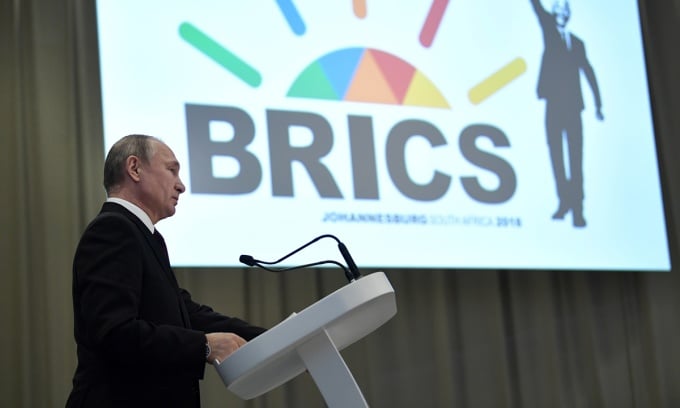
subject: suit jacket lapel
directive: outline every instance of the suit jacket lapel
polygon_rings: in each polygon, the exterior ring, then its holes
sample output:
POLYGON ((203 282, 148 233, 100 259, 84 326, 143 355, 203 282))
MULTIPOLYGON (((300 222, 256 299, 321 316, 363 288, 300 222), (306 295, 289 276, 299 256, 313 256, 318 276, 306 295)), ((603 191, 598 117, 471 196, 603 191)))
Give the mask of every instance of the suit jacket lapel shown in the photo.
POLYGON ((123 215, 130 219, 140 230, 158 261, 165 276, 171 285, 177 292, 179 306, 181 311, 184 327, 191 328, 189 315, 180 293, 180 288, 170 264, 168 254, 164 242, 161 244, 163 238, 157 239, 149 230, 139 218, 122 206, 116 203, 106 202, 103 206, 101 212, 115 212, 123 215))

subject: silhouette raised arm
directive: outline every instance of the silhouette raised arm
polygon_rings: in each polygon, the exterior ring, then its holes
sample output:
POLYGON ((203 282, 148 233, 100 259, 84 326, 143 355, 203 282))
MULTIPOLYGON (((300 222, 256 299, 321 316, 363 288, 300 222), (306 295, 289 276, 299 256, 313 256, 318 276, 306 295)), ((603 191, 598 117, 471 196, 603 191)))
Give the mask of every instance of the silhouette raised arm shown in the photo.
POLYGON ((533 8, 535 13, 540 17, 548 13, 543 7, 541 4, 540 0, 530 0, 530 2, 533 8))

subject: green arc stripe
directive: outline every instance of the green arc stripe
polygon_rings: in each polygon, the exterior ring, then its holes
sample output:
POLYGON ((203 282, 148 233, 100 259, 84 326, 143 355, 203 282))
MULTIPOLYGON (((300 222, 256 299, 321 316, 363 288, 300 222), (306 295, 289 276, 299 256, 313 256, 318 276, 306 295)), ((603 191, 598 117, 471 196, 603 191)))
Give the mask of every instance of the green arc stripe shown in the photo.
POLYGON ((180 36, 186 41, 207 56, 248 84, 253 87, 257 87, 262 83, 262 78, 259 72, 234 54, 222 46, 206 34, 190 23, 185 22, 180 25, 179 30, 180 36))

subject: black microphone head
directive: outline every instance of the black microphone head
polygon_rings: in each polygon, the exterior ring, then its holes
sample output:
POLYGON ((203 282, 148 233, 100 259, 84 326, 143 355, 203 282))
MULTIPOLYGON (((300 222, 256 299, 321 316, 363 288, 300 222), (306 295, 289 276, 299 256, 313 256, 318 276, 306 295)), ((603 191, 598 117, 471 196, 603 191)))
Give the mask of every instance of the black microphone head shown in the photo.
POLYGON ((255 266, 256 262, 254 258, 252 256, 248 255, 240 255, 239 260, 240 262, 249 266, 255 266))
POLYGON ((340 251, 348 266, 351 273, 351 277, 348 277, 349 281, 360 279, 361 275, 356 264, 355 263, 348 250, 344 243, 338 241, 338 246, 340 251))

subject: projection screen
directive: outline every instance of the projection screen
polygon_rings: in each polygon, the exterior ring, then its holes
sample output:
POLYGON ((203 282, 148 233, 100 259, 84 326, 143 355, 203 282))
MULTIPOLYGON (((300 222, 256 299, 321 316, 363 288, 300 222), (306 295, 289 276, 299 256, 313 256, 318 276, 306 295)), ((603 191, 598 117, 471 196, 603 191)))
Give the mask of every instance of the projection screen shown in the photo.
MULTIPOLYGON (((574 0, 567 2, 465 0, 461 1, 352 0, 249 1, 97 0, 97 9, 105 149, 126 134, 142 133, 159 137, 173 149, 182 166, 180 174, 186 187, 174 216, 159 222, 175 266, 237 266, 240 253, 267 260, 277 258, 321 234, 334 234, 346 244, 360 267, 405 268, 484 268, 635 271, 669 271, 670 262, 641 27, 637 1, 601 2, 574 0)), ((333 243, 318 243, 286 262, 287 266, 324 259, 341 259, 333 243)))

